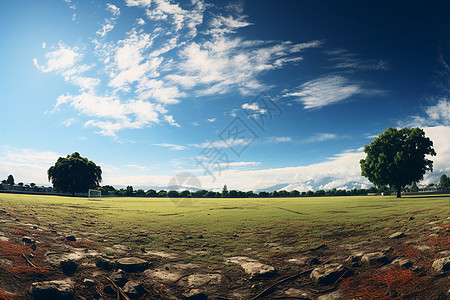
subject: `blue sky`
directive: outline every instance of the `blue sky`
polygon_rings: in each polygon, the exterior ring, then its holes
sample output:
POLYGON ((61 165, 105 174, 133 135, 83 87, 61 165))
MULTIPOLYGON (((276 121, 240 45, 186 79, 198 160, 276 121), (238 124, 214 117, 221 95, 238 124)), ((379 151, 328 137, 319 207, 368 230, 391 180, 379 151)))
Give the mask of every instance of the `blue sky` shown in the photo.
POLYGON ((46 171, 58 157, 77 151, 103 167, 104 184, 155 187, 166 187, 174 175, 185 172, 195 174, 204 188, 219 189, 226 183, 230 189, 253 190, 271 188, 300 189, 365 187, 370 184, 359 175, 359 160, 365 156, 360 149, 388 127, 421 126, 436 144, 435 173, 426 177, 425 182, 436 181, 440 174, 450 171, 450 100, 449 5, 448 1, 304 1, 187 1, 151 0, 84 1, 70 0, 34 1, 7 1, 1 4, 0 88, 2 92, 2 137, 0 147, 0 176, 14 175, 17 181, 47 184, 46 171))

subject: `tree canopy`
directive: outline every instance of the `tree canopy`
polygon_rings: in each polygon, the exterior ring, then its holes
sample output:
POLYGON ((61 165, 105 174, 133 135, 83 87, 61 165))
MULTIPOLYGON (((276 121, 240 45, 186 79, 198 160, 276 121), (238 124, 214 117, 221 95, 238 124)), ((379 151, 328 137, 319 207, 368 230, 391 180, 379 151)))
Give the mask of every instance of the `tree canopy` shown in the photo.
POLYGON ((440 182, 439 184, 441 188, 441 189, 446 190, 450 189, 450 179, 446 174, 442 174, 440 178, 440 182))
POLYGON ((8 175, 6 182, 8 185, 14 185, 15 183, 13 175, 8 175))
POLYGON ((433 161, 426 158, 426 155, 436 156, 436 153, 433 148, 433 142, 427 137, 422 129, 418 128, 404 128, 399 130, 388 127, 386 131, 380 135, 371 143, 364 147, 364 151, 368 156, 360 161, 361 169, 361 174, 374 184, 379 187, 388 185, 396 190, 397 197, 401 197, 401 190, 407 185, 422 180, 425 173, 433 170, 433 161))
POLYGON ((65 158, 61 157, 56 161, 55 165, 49 168, 48 172, 48 178, 52 183, 55 191, 66 192, 73 194, 78 193, 85 193, 90 189, 92 189, 98 186, 102 180, 102 172, 101 167, 96 165, 94 162, 90 161, 86 158, 80 156, 79 152, 75 152, 71 155, 67 155, 65 158))

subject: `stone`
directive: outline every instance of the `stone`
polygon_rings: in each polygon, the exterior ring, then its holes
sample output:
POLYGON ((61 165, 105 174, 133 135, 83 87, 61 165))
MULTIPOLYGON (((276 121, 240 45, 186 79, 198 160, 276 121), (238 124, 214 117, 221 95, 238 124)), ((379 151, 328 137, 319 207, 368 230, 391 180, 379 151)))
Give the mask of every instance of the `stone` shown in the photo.
POLYGON ((338 279, 345 274, 350 275, 348 269, 341 264, 335 263, 329 263, 331 264, 326 264, 315 268, 310 275, 310 278, 315 282, 320 284, 329 285, 335 284, 338 279))
POLYGON ((361 261, 362 263, 370 265, 379 264, 386 264, 390 262, 389 258, 386 255, 383 251, 379 251, 377 252, 367 253, 362 256, 361 261))
POLYGON ((83 284, 88 287, 94 286, 96 283, 93 279, 89 279, 87 278, 83 280, 83 284))
POLYGON ((420 245, 418 246, 414 246, 417 250, 422 252, 426 251, 431 250, 431 247, 429 246, 424 245, 420 245))
POLYGON ((193 289, 189 291, 184 293, 183 292, 182 299, 185 300, 203 300, 207 299, 207 295, 203 292, 198 289, 193 289))
POLYGON ((35 243, 34 242, 31 237, 25 236, 22 237, 22 242, 29 244, 35 243))
POLYGON ((60 266, 64 273, 64 274, 69 275, 74 274, 78 266, 76 262, 74 260, 68 259, 66 260, 64 260, 60 261, 60 266))
POLYGON ((336 300, 345 299, 344 295, 338 290, 338 291, 333 292, 328 294, 322 295, 317 298, 317 300, 336 300))
POLYGON ((96 266, 105 270, 110 270, 114 268, 115 268, 116 264, 114 261, 115 260, 110 259, 100 256, 96 258, 96 266))
POLYGON ((143 286, 140 282, 136 281, 128 281, 123 288, 124 293, 131 298, 133 298, 135 299, 140 297, 144 292, 145 291, 143 286))
POLYGON ((5 268, 3 269, 7 268, 10 268, 14 266, 14 265, 13 261, 12 261, 8 259, 2 259, 4 258, 0 259, 0 267, 5 268))
POLYGON ((118 270, 112 274, 111 273, 110 279, 117 285, 121 287, 122 287, 126 284, 128 280, 125 275, 125 272, 122 270, 120 269, 118 270))
POLYGON ((396 265, 405 268, 409 268, 414 264, 408 259, 402 258, 398 258, 393 261, 392 261, 391 265, 396 265))
POLYGON ((62 300, 74 299, 73 284, 70 280, 54 280, 52 281, 37 282, 32 284, 31 291, 35 300, 61 299, 62 300))
POLYGON ((205 285, 218 285, 221 283, 222 277, 220 274, 193 274, 187 277, 186 278, 186 283, 191 287, 199 287, 205 285))
POLYGON ((73 235, 69 235, 65 237, 66 240, 75 242, 76 241, 76 237, 73 235))
POLYGON ((145 260, 139 258, 133 257, 128 257, 124 258, 121 258, 116 260, 116 266, 128 272, 141 271, 147 269, 149 265, 149 262, 145 260))
POLYGON ((239 256, 237 257, 232 257, 227 259, 228 262, 239 264, 250 277, 252 279, 260 277, 268 277, 272 276, 276 274, 276 270, 271 266, 264 264, 261 263, 253 259, 247 257, 239 256))
POLYGON ((437 274, 441 274, 450 270, 450 256, 446 257, 445 257, 435 260, 432 265, 432 268, 437 274))
POLYGON ((309 291, 296 289, 297 288, 290 288, 286 290, 285 289, 284 294, 287 296, 291 298, 300 299, 313 299, 313 295, 309 291))
POLYGON ((397 239, 401 238, 405 236, 405 233, 401 232, 396 232, 389 236, 390 239, 397 239))

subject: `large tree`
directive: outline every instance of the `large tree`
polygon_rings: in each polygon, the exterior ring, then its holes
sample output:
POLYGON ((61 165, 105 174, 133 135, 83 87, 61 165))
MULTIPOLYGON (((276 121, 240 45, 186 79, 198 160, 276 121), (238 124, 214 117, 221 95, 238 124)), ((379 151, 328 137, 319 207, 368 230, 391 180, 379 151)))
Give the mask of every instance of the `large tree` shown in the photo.
POLYGON ((102 172, 101 167, 96 165, 94 162, 90 161, 86 158, 80 156, 80 155, 77 151, 71 155, 67 155, 65 158, 61 157, 56 161, 55 165, 49 168, 48 172, 48 179, 52 182, 53 186, 56 191, 71 193, 73 195, 76 193, 85 193, 90 189, 92 189, 98 186, 102 180, 102 172))
POLYGON ((442 174, 440 178, 440 182, 439 184, 442 190, 446 190, 450 189, 450 179, 446 174, 442 174))
POLYGON ((13 175, 8 175, 6 183, 9 185, 14 185, 15 183, 15 181, 13 175))
POLYGON ((361 174, 366 177, 374 184, 379 187, 388 185, 396 190, 398 199, 401 197, 401 190, 407 185, 422 180, 425 172, 433 170, 433 162, 425 157, 428 155, 435 156, 436 154, 433 148, 433 142, 427 137, 422 129, 418 128, 404 128, 399 130, 388 127, 386 131, 375 139, 371 144, 364 147, 364 151, 368 156, 360 161, 361 169, 361 174))

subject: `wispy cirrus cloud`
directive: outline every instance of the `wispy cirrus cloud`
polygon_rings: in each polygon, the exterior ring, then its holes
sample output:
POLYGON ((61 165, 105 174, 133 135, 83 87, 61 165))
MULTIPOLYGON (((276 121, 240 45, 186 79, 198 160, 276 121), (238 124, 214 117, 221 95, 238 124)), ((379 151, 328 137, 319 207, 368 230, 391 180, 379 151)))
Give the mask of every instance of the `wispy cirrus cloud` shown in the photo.
POLYGON ((244 13, 242 4, 230 4, 221 8, 216 4, 206 4, 201 0, 196 0, 189 2, 177 2, 170 0, 125 0, 126 6, 120 8, 110 3, 98 8, 104 10, 109 14, 88 40, 75 47, 66 46, 62 41, 57 47, 46 47, 45 64, 40 64, 36 58, 33 63, 43 72, 52 72, 62 75, 66 81, 79 89, 78 93, 65 93, 58 98, 53 112, 57 112, 68 106, 89 119, 84 122, 85 126, 98 128, 96 132, 102 135, 116 137, 119 131, 127 129, 138 129, 147 127, 164 119, 170 126, 181 127, 173 114, 169 114, 169 107, 180 102, 188 96, 195 97, 222 94, 237 90, 243 95, 272 86, 261 79, 264 74, 302 61, 304 50, 321 47, 323 41, 316 40, 299 43, 283 41, 248 40, 239 36, 239 29, 252 25, 244 13), (108 34, 129 7, 137 7, 141 9, 141 15, 119 40, 108 34), (91 109, 89 102, 111 106, 105 109, 106 113, 91 109), (142 112, 138 111, 138 107, 143 108, 142 112))
POLYGON ((112 4, 108 3, 106 5, 106 9, 110 14, 111 12, 111 17, 105 19, 101 29, 99 29, 96 33, 102 37, 105 37, 109 31, 110 32, 114 28, 116 21, 120 15, 120 9, 116 6, 112 4))
POLYGON ((174 144, 166 143, 162 143, 158 144, 154 144, 152 145, 168 148, 171 150, 178 150, 176 151, 185 150, 189 148, 186 146, 174 144))
POLYGON ((385 59, 364 59, 359 56, 344 49, 336 49, 334 50, 326 51, 326 54, 330 56, 330 61, 335 64, 331 67, 335 69, 350 70, 361 70, 382 71, 386 71, 390 70, 389 61, 385 59))
POLYGON ((282 143, 291 142, 292 140, 292 138, 290 137, 268 137, 267 140, 270 143, 282 143))
POLYGON ((312 143, 321 142, 329 140, 337 139, 339 137, 335 134, 329 133, 320 133, 313 136, 303 140, 302 143, 312 143))
POLYGON ((305 110, 319 108, 344 101, 356 95, 372 95, 376 94, 383 95, 384 91, 373 89, 365 88, 362 83, 353 82, 347 78, 340 75, 330 75, 311 80, 299 86, 292 92, 288 92, 283 95, 285 97, 295 97, 297 101, 303 103, 305 110))

